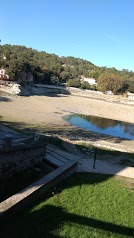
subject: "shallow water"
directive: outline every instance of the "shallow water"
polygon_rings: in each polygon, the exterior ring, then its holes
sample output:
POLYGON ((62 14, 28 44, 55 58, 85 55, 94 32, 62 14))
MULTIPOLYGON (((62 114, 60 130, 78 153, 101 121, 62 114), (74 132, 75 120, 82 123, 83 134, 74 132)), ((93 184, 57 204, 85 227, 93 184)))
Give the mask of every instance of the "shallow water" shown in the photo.
POLYGON ((134 124, 132 124, 115 120, 99 117, 86 115, 72 114, 71 115, 65 116, 64 119, 66 121, 72 125, 77 127, 82 128, 87 130, 104 134, 109 135, 115 137, 127 139, 134 140, 134 124))

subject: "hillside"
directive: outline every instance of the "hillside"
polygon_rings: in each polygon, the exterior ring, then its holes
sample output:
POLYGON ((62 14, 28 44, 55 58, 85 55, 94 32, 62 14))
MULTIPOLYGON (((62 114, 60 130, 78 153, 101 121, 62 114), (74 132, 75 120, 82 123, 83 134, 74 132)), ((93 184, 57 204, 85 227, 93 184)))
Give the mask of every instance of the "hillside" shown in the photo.
POLYGON ((60 57, 54 54, 51 54, 41 51, 40 52, 31 48, 28 48, 24 46, 10 45, 2 45, 0 48, 0 68, 6 68, 6 70, 9 75, 11 80, 16 81, 23 84, 23 81, 28 80, 32 78, 34 83, 55 84, 59 84, 66 83, 70 86, 80 87, 84 89, 86 88, 91 89, 97 89, 101 91, 111 90, 115 93, 121 92, 127 90, 134 93, 134 72, 126 70, 120 71, 114 68, 100 67, 95 65, 89 61, 69 56, 70 57, 60 57), (88 84, 89 83, 80 81, 82 75, 88 78, 92 78, 96 79, 97 83, 97 88, 88 84))

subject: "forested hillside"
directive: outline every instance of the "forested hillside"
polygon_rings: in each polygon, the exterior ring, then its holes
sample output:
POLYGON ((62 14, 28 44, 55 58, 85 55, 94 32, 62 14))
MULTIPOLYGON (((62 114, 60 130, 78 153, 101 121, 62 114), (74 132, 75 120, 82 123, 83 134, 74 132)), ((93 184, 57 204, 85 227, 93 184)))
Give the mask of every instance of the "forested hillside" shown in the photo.
POLYGON ((66 82, 70 86, 74 86, 84 88, 94 89, 102 91, 111 90, 115 93, 122 93, 127 90, 130 92, 134 92, 134 72, 126 70, 119 71, 114 68, 100 67, 96 66, 92 63, 86 60, 81 59, 72 57, 60 57, 54 54, 50 54, 42 51, 40 52, 31 48, 28 48, 24 46, 2 45, 0 48, 0 68, 4 67, 12 80, 17 81, 23 83, 24 77, 24 73, 31 74, 35 83, 54 84, 61 84, 66 82), (81 76, 82 75, 89 78, 95 78, 97 82, 97 88, 91 86, 86 82, 80 82, 81 76))

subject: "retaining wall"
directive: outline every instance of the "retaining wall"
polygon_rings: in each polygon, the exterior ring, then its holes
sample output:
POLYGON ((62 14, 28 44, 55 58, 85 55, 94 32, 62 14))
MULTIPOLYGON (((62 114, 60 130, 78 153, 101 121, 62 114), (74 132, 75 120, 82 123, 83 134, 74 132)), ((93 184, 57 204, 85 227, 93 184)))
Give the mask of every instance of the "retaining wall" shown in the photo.
POLYGON ((19 212, 28 206, 32 203, 34 203, 38 197, 42 194, 43 194, 52 187, 54 186, 63 180, 68 177, 72 174, 77 170, 77 161, 71 161, 69 162, 63 166, 58 168, 49 174, 32 184, 28 187, 16 194, 12 196, 4 201, 0 203, 0 218, 3 218, 3 216, 10 215, 19 212))
POLYGON ((66 88, 56 86, 40 85, 35 85, 31 87, 31 93, 37 95, 41 95, 52 94, 50 93, 55 94, 59 94, 63 93, 61 94, 66 94, 68 93, 66 89, 66 88))
POLYGON ((45 143, 41 144, 33 144, 28 146, 24 145, 8 149, 7 151, 1 149, 0 152, 0 177, 4 177, 5 178, 9 176, 12 176, 14 173, 26 170, 33 167, 37 164, 43 161, 43 160, 45 153, 45 143))

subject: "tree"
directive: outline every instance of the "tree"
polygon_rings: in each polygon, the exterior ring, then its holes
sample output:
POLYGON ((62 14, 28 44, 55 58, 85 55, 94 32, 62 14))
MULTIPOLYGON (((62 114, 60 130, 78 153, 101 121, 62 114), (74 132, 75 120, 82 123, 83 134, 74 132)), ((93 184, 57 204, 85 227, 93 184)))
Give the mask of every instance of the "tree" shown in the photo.
POLYGON ((63 80, 65 80, 69 78, 69 72, 63 71, 60 73, 60 78, 63 80))
POLYGON ((106 91, 111 90, 114 94, 123 93, 126 89, 125 84, 125 80, 120 75, 112 73, 102 73, 98 78, 97 85, 97 89, 100 91, 106 91))
POLYGON ((87 77, 93 77, 97 81, 99 77, 101 77, 102 73, 107 75, 111 75, 113 85, 110 85, 111 81, 108 81, 100 79, 98 86, 99 90, 105 91, 106 90, 112 90, 116 93, 121 90, 125 90, 127 84, 128 84, 130 92, 134 92, 133 80, 134 78, 134 72, 126 70, 120 71, 114 68, 100 67, 96 66, 89 61, 78 58, 70 57, 60 57, 54 54, 50 54, 43 51, 40 52, 31 48, 28 48, 24 46, 8 45, 0 45, 0 68, 4 67, 8 69, 8 73, 11 79, 17 81, 24 81, 24 75, 32 74, 34 82, 39 83, 51 83, 51 79, 52 75, 61 82, 66 82, 70 79, 75 80, 76 84, 81 86, 85 88, 85 85, 80 85, 80 81, 78 84, 77 80, 81 78, 81 74, 87 77), (115 78, 116 80, 118 76, 126 80, 126 86, 121 87, 123 80, 118 79, 117 82, 114 82, 114 78, 112 75, 116 75, 115 78), (115 84, 115 89, 114 87, 115 84))
POLYGON ((91 86, 88 82, 84 81, 82 82, 81 83, 81 88, 84 89, 91 89, 91 86))
POLYGON ((134 76, 132 77, 131 77, 127 79, 126 78, 126 83, 128 86, 128 91, 132 93, 134 93, 134 76))
POLYGON ((79 79, 75 78, 77 79, 69 79, 69 82, 68 80, 67 84, 69 87, 73 87, 80 88, 81 87, 81 83, 79 79))

